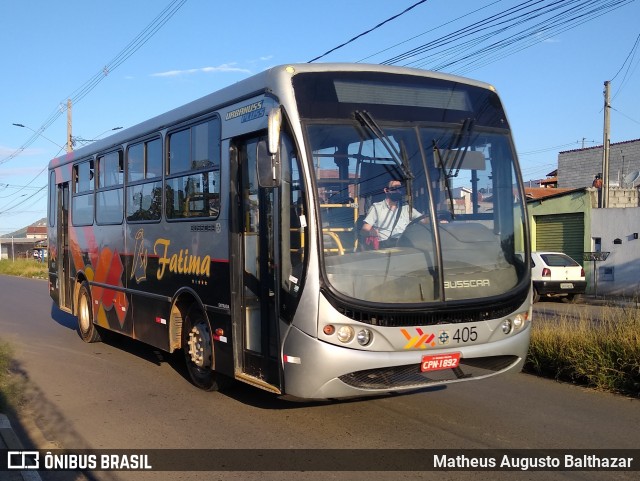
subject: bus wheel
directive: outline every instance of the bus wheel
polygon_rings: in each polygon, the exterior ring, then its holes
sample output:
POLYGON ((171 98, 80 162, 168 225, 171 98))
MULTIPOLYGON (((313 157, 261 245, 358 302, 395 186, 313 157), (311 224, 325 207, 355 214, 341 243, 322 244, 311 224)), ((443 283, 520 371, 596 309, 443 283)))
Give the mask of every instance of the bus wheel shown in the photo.
POLYGON ((186 317, 183 327, 183 348, 187 369, 193 382, 197 387, 206 391, 217 391, 219 387, 216 373, 212 370, 213 364, 213 354, 212 333, 208 322, 199 309, 192 309, 186 317))
POLYGON ((80 336, 85 342, 90 343, 100 341, 100 336, 96 326, 94 325, 93 320, 91 297, 89 285, 86 281, 83 281, 79 289, 78 296, 77 312, 78 324, 78 332, 80 336))

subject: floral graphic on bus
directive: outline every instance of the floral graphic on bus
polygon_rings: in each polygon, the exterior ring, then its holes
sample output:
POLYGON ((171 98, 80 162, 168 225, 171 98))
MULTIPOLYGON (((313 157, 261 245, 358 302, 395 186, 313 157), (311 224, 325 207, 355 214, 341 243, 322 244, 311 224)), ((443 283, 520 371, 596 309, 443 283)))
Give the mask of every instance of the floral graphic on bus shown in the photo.
MULTIPOLYGON (((121 328, 123 327, 128 307, 128 302, 124 292, 99 286, 94 284, 92 290, 93 298, 98 304, 97 320, 101 326, 106 320, 106 311, 113 309, 118 319, 121 328)), ((120 256, 117 251, 111 251, 109 247, 104 247, 100 252, 99 258, 94 276, 94 282, 109 285, 122 285, 121 279, 124 271, 120 256)))

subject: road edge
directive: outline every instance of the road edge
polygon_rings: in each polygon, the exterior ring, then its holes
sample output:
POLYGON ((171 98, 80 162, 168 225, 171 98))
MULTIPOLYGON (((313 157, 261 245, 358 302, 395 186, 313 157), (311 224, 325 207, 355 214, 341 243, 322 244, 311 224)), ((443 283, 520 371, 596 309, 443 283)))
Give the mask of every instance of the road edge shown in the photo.
MULTIPOLYGON (((20 451, 24 449, 18 437, 12 427, 8 418, 5 414, 0 413, 0 448, 3 449, 20 451)), ((19 472, 20 475, 23 481, 43 481, 37 471, 24 470, 19 472)))

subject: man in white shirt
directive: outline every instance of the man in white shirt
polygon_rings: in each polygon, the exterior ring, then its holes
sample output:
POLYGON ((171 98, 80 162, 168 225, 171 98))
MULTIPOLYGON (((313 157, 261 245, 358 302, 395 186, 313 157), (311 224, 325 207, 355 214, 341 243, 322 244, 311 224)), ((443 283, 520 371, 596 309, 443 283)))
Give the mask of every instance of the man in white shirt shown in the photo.
POLYGON ((405 192, 404 186, 397 180, 392 180, 384 190, 386 197, 381 201, 374 203, 369 210, 364 220, 362 230, 366 239, 367 235, 371 240, 366 243, 374 247, 372 248, 393 246, 399 237, 411 221, 423 215, 415 209, 410 209, 409 206, 402 202, 405 192))

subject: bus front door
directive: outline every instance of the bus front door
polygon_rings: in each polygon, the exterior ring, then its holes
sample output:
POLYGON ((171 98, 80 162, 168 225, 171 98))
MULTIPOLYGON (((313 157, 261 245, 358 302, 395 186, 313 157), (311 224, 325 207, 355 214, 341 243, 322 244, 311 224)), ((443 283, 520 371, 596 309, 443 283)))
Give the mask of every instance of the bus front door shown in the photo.
POLYGON ((71 273, 69 243, 69 183, 65 182, 57 186, 58 193, 57 200, 57 217, 58 221, 57 230, 58 262, 57 268, 59 296, 59 307, 64 310, 71 311, 72 295, 71 273))
POLYGON ((237 180, 235 187, 236 201, 233 210, 233 223, 232 236, 236 237, 232 244, 235 258, 242 267, 231 269, 236 277, 233 316, 236 321, 234 332, 236 359, 236 377, 271 391, 280 392, 280 374, 278 366, 279 338, 278 334, 277 289, 277 274, 279 237, 278 228, 278 189, 266 189, 258 186, 256 163, 257 144, 261 138, 252 138, 236 142, 232 150, 236 161, 232 168, 232 174, 237 180))

